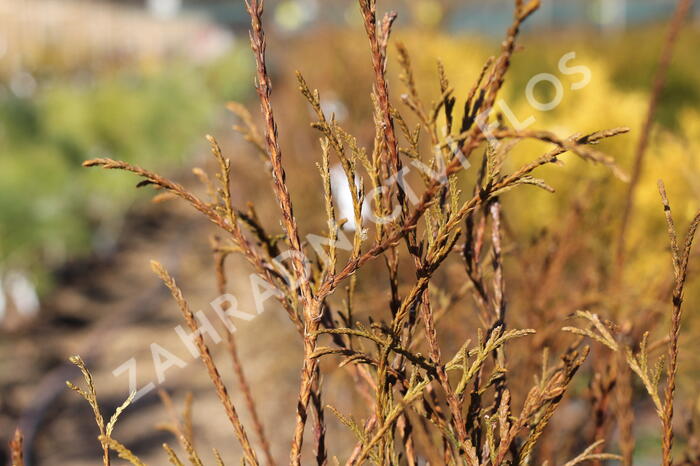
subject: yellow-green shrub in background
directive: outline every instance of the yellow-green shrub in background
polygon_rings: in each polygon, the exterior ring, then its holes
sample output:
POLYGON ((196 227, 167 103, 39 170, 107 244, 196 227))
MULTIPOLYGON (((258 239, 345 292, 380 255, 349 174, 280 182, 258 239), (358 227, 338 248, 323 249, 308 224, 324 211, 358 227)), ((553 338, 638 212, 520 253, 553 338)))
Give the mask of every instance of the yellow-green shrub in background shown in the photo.
MULTIPOLYGON (((505 102, 521 123, 534 116, 535 121, 528 129, 551 129, 560 136, 612 127, 630 126, 630 133, 604 143, 601 149, 616 158, 625 171, 630 172, 635 149, 648 104, 649 92, 660 47, 663 28, 657 27, 628 33, 621 38, 588 40, 574 36, 526 37, 523 42, 525 49, 515 56, 510 80, 505 81, 505 102), (539 73, 549 73, 560 79, 564 92, 560 105, 550 111, 537 111, 527 100, 525 92, 528 81, 539 73), (574 91, 569 86, 582 80, 582 74, 562 74, 557 65, 560 58, 569 51, 577 53, 568 66, 585 66, 591 71, 591 81, 584 87, 574 91), (645 47, 638 47, 643 36, 645 47)), ((638 188, 635 215, 630 224, 627 242, 630 250, 627 274, 635 281, 652 281, 670 266, 665 225, 657 185, 659 177, 664 180, 675 207, 676 221, 685 226, 700 204, 700 163, 697 159, 700 147, 700 118, 699 101, 700 71, 691 57, 700 43, 700 35, 696 29, 687 29, 681 37, 657 117, 638 188)), ((514 230, 533 237, 543 228, 551 228, 564 219, 575 198, 586 193, 589 217, 600 220, 595 226, 601 250, 591 251, 611 263, 627 187, 603 167, 587 166, 577 157, 563 156, 564 167, 546 167, 536 172, 559 193, 552 195, 534 187, 504 195, 508 214, 514 230)), ((486 57, 497 52, 497 45, 469 39, 454 39, 406 34, 400 38, 407 43, 422 84, 435 75, 434 50, 438 52, 456 89, 469 88, 486 57)), ((547 146, 523 141, 505 165, 512 169, 544 152, 547 146)), ((540 82, 534 94, 543 103, 553 98, 552 85, 540 82)), ((437 80, 433 78, 434 88, 422 90, 437 99, 437 80)), ((458 95, 458 102, 463 101, 465 95, 458 95)))
POLYGON ((131 181, 122 177, 101 177, 81 167, 81 162, 89 158, 106 156, 152 167, 166 167, 176 170, 223 108, 227 99, 241 99, 248 88, 250 65, 246 49, 240 46, 229 55, 206 66, 182 64, 161 64, 149 70, 141 69, 107 73, 85 80, 78 76, 54 76, 41 82, 32 98, 15 98, 8 89, 0 95, 0 252, 0 270, 13 268, 32 273, 42 289, 51 267, 77 255, 91 250, 104 241, 93 234, 98 231, 107 238, 116 236, 120 217, 137 196, 131 181))

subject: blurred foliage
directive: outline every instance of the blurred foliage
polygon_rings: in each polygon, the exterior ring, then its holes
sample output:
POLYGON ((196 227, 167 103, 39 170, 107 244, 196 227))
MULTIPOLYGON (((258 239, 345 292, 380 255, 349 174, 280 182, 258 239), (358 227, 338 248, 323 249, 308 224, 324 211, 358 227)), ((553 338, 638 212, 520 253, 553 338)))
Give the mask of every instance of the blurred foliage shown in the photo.
MULTIPOLYGON (((528 129, 551 129, 561 137, 613 127, 629 126, 632 130, 629 134, 604 143, 600 148, 615 158, 627 173, 631 171, 634 151, 648 105, 649 95, 665 29, 662 25, 631 30, 617 36, 592 37, 584 32, 524 36, 524 49, 515 56, 509 77, 504 86, 504 101, 519 123, 534 118, 528 129), (540 73, 548 73, 560 80, 564 90, 561 104, 549 111, 538 111, 528 102, 525 91, 529 80, 540 73), (559 58, 570 52, 577 54, 566 66, 586 66, 591 72, 591 82, 580 90, 572 90, 571 85, 582 80, 581 73, 563 74, 558 67, 559 58)), ((682 32, 656 116, 656 121, 637 192, 636 210, 628 232, 629 266, 625 270, 631 280, 657 280, 659 270, 666 270, 671 261, 666 252, 667 236, 656 180, 664 179, 675 208, 678 225, 685 226, 700 204, 700 168, 696 155, 700 149, 700 73, 695 56, 700 45, 700 29, 689 24, 682 32)), ((589 236, 588 253, 597 255, 599 264, 610 264, 628 185, 616 179, 604 168, 591 166, 573 157, 563 156, 563 167, 543 167, 537 176, 546 180, 558 192, 555 196, 535 188, 504 196, 505 212, 518 235, 534 238, 544 230, 551 230, 565 218, 576 202, 582 202, 586 218, 597 234, 589 236)), ((484 44, 469 38, 448 40, 443 37, 419 37, 404 34, 400 39, 406 42, 420 76, 419 83, 435 83, 432 88, 421 89, 435 101, 438 97, 434 56, 425 50, 437 50, 457 93, 458 101, 463 100, 482 64, 498 47, 494 44, 484 44)), ((506 166, 510 170, 536 157, 547 149, 544 144, 524 141, 509 155, 506 166)), ((535 96, 542 103, 553 98, 553 86, 543 81, 535 87, 535 96)), ((687 293, 700 291, 692 286, 687 293)), ((505 124, 515 124, 506 117, 505 124)))
MULTIPOLYGON (((697 157, 700 150, 700 72, 696 58, 700 40, 698 24, 688 24, 681 33, 665 90, 660 103, 636 194, 636 208, 627 231, 627 262, 621 282, 614 281, 616 247, 628 185, 614 177, 607 168, 590 165, 568 154, 560 157, 563 167, 544 167, 535 172, 558 192, 554 195, 533 187, 510 191, 502 196, 504 222, 509 249, 505 269, 510 278, 507 292, 511 319, 537 319, 556 315, 556 322, 577 309, 600 306, 618 322, 650 329, 655 324, 647 320, 649 309, 658 309, 661 316, 670 311, 670 296, 661 290, 671 288, 671 254, 657 180, 663 178, 673 207, 677 229, 684 230, 700 205, 700 168, 697 157), (560 249, 566 250, 557 279, 537 282, 551 257, 560 249), (528 288, 548 297, 542 304, 526 293, 528 288), (519 258, 528 267, 518 267, 519 258)), ((613 127, 630 126, 630 133, 602 143, 599 149, 615 158, 627 174, 631 171, 635 149, 648 106, 650 92, 666 27, 648 26, 618 35, 593 35, 587 30, 523 35, 522 50, 515 54, 502 95, 505 103, 520 123, 534 117, 529 129, 549 129, 561 137, 613 127), (549 112, 538 111, 528 102, 525 91, 529 80, 542 72, 558 77, 563 89, 562 103, 549 112), (558 65, 561 57, 573 51, 576 55, 567 65, 588 67, 592 80, 580 90, 570 88, 582 79, 581 73, 563 74, 558 65)), ((323 102, 340 117, 340 125, 358 137, 362 146, 371 147, 374 135, 363 130, 360 121, 372 113, 371 102, 366 96, 371 78, 366 69, 371 57, 366 47, 358 47, 355 35, 340 36, 335 32, 321 38, 303 39, 290 46, 284 73, 299 69, 311 87, 318 87, 323 102)), ((392 38, 405 43, 411 58, 419 93, 424 102, 439 101, 440 93, 436 57, 443 62, 460 107, 488 56, 498 54, 499 44, 472 37, 451 37, 413 29, 397 29, 392 38)), ((283 135, 294 135, 281 145, 292 149, 284 156, 318 154, 317 134, 308 130, 309 117, 287 114, 303 101, 294 85, 287 82, 282 105, 278 106, 286 120, 280 122, 283 135), (301 142, 304 134, 311 134, 309 141, 301 142)), ((689 312, 683 323, 679 392, 689 399, 697 398, 698 354, 689 350, 700 330, 700 320, 689 312)), ((658 464, 658 435, 647 419, 640 415, 638 463, 658 464)), ((388 65, 393 101, 412 129, 416 121, 410 109, 400 102, 400 94, 407 91, 400 81, 395 49, 390 47, 388 65)), ((520 141, 505 161, 504 171, 509 172, 549 150, 546 144, 520 141)), ((312 196, 298 195, 295 206, 299 212, 318 212, 321 207, 312 196)), ((312 175, 289 177, 292 193, 307 192, 312 175)), ((700 282, 691 275, 685 293, 688 304, 700 300, 700 282)), ((464 197, 469 195, 479 160, 472 160, 473 167, 463 173, 464 197)), ((553 97, 552 86, 541 82, 534 93, 543 102, 553 97)), ((407 179, 415 192, 421 192, 418 176, 407 179)), ((464 283, 456 278, 453 287, 464 283)), ((290 173, 295 167, 289 160, 290 173)))
POLYGON ((80 167, 83 160, 96 157, 110 157, 154 168, 177 169, 185 156, 191 153, 193 144, 214 124, 216 116, 226 100, 243 98, 250 89, 250 61, 245 47, 238 47, 226 56, 204 66, 180 64, 164 64, 147 69, 112 72, 86 80, 82 77, 54 77, 40 84, 33 98, 17 98, 8 91, 0 96, 0 265, 30 271, 45 289, 48 268, 92 249, 106 247, 114 241, 121 215, 139 194, 128 177, 105 177, 80 167))
MULTIPOLYGON (((138 194, 129 177, 103 176, 79 167, 82 160, 103 155, 154 168, 176 171, 201 136, 215 125, 215 117, 227 99, 242 100, 252 89, 250 53, 242 44, 225 58, 204 66, 180 64, 155 65, 137 72, 108 72, 85 83, 80 77, 53 79, 41 84, 33 99, 19 99, 6 92, 0 100, 0 262, 39 272, 79 253, 110 244, 123 212, 138 194)), ((524 50, 516 54, 503 97, 520 122, 534 116, 533 128, 552 128, 560 135, 617 126, 631 126, 633 133, 606 143, 602 149, 614 156, 629 170, 637 134, 646 111, 649 89, 661 46, 663 25, 633 29, 619 35, 591 37, 590 31, 525 35, 524 50), (527 82, 536 74, 545 72, 559 77, 565 89, 562 104, 550 112, 538 112, 524 98, 527 82), (580 91, 569 87, 581 79, 581 74, 563 75, 557 65, 561 56, 573 50, 577 54, 568 66, 584 65, 592 71, 592 81, 580 91)), ((643 249, 666 243, 655 179, 664 177, 678 216, 690 216, 700 195, 697 164, 692 157, 700 139, 699 89, 700 73, 695 57, 700 38, 698 29, 690 25, 682 32, 660 109, 638 194, 638 209, 630 230, 633 267, 627 268, 638 277, 652 276, 669 261, 664 254, 634 254, 643 249)), ((347 110, 346 126, 362 134, 358 120, 370 114, 370 101, 356 98, 369 90, 363 66, 352 66, 368 60, 367 52, 341 31, 285 40, 285 55, 271 57, 276 76, 278 111, 300 129, 281 136, 308 134, 307 120, 299 117, 293 70, 302 70, 312 86, 321 86, 321 96, 338 102, 347 110)), ((600 255, 608 254, 623 203, 626 186, 600 168, 582 167, 582 162, 567 157, 564 176, 547 167, 541 173, 560 194, 555 196, 533 189, 516 197, 505 196, 508 214, 516 229, 532 236, 567 214, 576 198, 588 191, 587 206, 600 231, 591 237, 591 252, 600 255)), ((396 39, 407 43, 424 97, 438 99, 435 56, 443 61, 458 98, 463 100, 486 58, 498 50, 498 44, 474 37, 449 37, 418 28, 397 31, 396 39)), ((511 167, 542 152, 544 147, 522 142, 507 163, 511 167)), ((398 105, 399 88, 395 55, 392 50, 389 66, 398 105)), ((551 97, 551 87, 542 82, 535 93, 542 101, 551 97)))
MULTIPOLYGON (((625 172, 630 173, 642 123, 647 111, 649 94, 666 27, 651 26, 617 35, 593 36, 586 30, 546 34, 525 34, 521 42, 523 49, 514 55, 512 67, 501 96, 520 123, 533 116, 534 121, 527 129, 549 129, 561 137, 627 125, 631 132, 601 144, 599 149, 615 158, 625 172), (560 80, 564 91, 561 104, 551 111, 538 111, 528 103, 525 91, 529 80, 540 73, 548 73, 560 80), (585 87, 573 91, 570 86, 581 81, 581 73, 563 74, 557 66, 561 57, 570 52, 577 54, 567 66, 586 66, 592 78, 585 87)), ((624 282, 644 285, 624 288, 630 299, 610 311, 630 316, 640 309, 623 309, 633 303, 656 307, 667 306, 666 298, 645 294, 646 288, 662 284, 670 275, 671 259, 657 180, 663 179, 674 207, 674 216, 679 229, 684 229, 700 205, 700 168, 696 154, 700 151, 700 100, 698 93, 700 70, 694 57, 700 43, 700 29, 689 23, 680 35, 665 94, 660 104, 636 195, 636 208, 629 225, 626 242, 627 256, 624 282)), ((591 165, 565 154, 560 167, 544 167, 536 173, 557 191, 554 195, 533 187, 504 194, 502 199, 508 230, 514 243, 526 249, 545 235, 554 235, 553 248, 573 247, 577 251, 563 264, 563 280, 551 285, 560 290, 581 289, 603 289, 612 281, 619 231, 628 185, 612 176, 608 169, 591 165), (579 214, 586 233, 561 231, 573 215, 579 214), (557 234, 570 235, 557 241, 557 234)), ((319 88, 322 101, 334 109, 342 102, 344 109, 340 123, 353 134, 359 134, 361 144, 371 148, 373 134, 364 132, 360 121, 372 112, 369 98, 357 98, 368 92, 371 80, 363 66, 347 66, 351 63, 368 64, 369 53, 346 36, 333 34, 289 46, 285 74, 300 69, 310 86, 319 88)), ((481 38, 447 36, 411 29, 397 29, 393 39, 404 42, 411 57, 420 96, 429 103, 440 98, 436 58, 443 62, 460 107, 488 56, 498 53, 499 45, 481 38)), ((308 131, 308 119, 300 119, 297 112, 280 125, 295 137, 282 142, 306 155, 317 149, 317 134, 308 131), (300 141, 302 133, 311 135, 305 146, 300 141)), ((510 152, 503 165, 508 172, 548 151, 547 145, 523 140, 510 152)), ((399 68, 393 47, 389 54, 388 70, 395 104, 411 126, 417 123, 410 110, 399 101, 405 89, 399 80, 399 68)), ((287 97, 278 108, 296 108, 301 100, 295 88, 287 82, 287 97)), ((552 97, 552 86, 544 81, 535 87, 535 96, 543 102, 552 97)), ((686 289, 687 301, 700 300, 700 282, 692 280, 686 289)), ((477 169, 465 171, 462 188, 469 190, 477 169)), ((299 197, 299 208, 312 212, 321 206, 309 206, 310 200, 299 197)), ((420 179, 409 176, 408 183, 419 193, 420 179)), ((687 326, 700 326, 700 319, 688 319, 687 326)), ((300 185, 311 183, 309 174, 300 185)))
MULTIPOLYGON (((649 94, 660 53, 665 27, 653 26, 628 31, 624 35, 594 39, 574 36, 531 40, 514 63, 509 100, 520 121, 531 115, 537 118, 533 128, 552 128, 561 136, 615 126, 629 126, 632 130, 628 135, 605 143, 601 148, 617 159, 627 172, 631 172, 634 153, 648 106, 649 94), (565 90, 561 105, 549 112, 537 112, 523 98, 528 79, 540 72, 551 73, 560 79, 565 90), (581 90, 572 90, 570 85, 581 80, 581 74, 563 75, 556 66, 561 56, 572 51, 577 55, 567 66, 583 65, 591 70, 591 82, 581 90)), ((636 195, 636 210, 628 231, 629 266, 626 270, 630 280, 651 282, 657 279, 659 270, 666 270, 670 260, 665 247, 667 236, 657 186, 657 179, 663 179, 676 206, 677 222, 684 227, 700 205, 700 185, 697 181, 700 170, 696 157, 700 136, 700 71, 694 58, 700 41, 700 30, 690 25, 682 32, 655 118, 656 122, 636 195)), ((599 256, 600 263, 610 263, 611 243, 616 242, 627 187, 604 171, 567 157, 564 162, 565 175, 557 174, 560 169, 547 167, 540 173, 560 193, 554 197, 535 189, 530 196, 511 198, 514 219, 529 226, 529 230, 555 224, 570 211, 575 201, 582 201, 596 235, 591 235, 588 251, 599 256)), ((522 144, 518 161, 529 160, 538 152, 529 144, 522 144)), ((551 90, 547 83, 537 86, 551 90)), ((549 96, 542 96, 541 101, 547 101, 549 96)))

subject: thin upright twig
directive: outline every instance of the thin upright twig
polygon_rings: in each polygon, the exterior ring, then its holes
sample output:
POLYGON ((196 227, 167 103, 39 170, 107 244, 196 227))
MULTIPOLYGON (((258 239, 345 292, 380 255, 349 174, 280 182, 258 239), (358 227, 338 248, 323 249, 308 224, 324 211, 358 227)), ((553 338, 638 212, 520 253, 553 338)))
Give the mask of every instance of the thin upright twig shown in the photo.
POLYGON ((691 222, 685 237, 685 240, 682 251, 679 246, 668 200, 663 182, 659 180, 658 185, 666 215, 671 244, 675 281, 672 298, 673 308, 669 333, 667 377, 662 414, 663 434, 662 442, 663 454, 663 466, 672 466, 672 455, 673 431, 672 423, 674 411, 673 403, 676 385, 676 376, 678 365, 679 342, 682 311, 683 293, 687 277, 688 265, 692 244, 700 222, 700 212, 697 213, 691 222))
MULTIPOLYGON (((265 433, 263 425, 258 413, 257 407, 249 384, 239 356, 235 335, 226 325, 227 342, 229 353, 231 356, 232 366, 240 388, 243 393, 246 406, 251 417, 253 427, 268 464, 272 466, 276 464, 272 455, 269 442, 265 433)), ((222 295, 226 293, 227 279, 225 269, 225 262, 227 254, 220 252, 215 252, 215 262, 217 285, 218 292, 222 295)))
POLYGON ((153 270, 170 290, 173 297, 177 303, 190 330, 195 333, 195 341, 200 357, 206 368, 217 394, 234 429, 235 434, 243 449, 245 459, 253 465, 259 465, 256 453, 251 445, 244 427, 232 402, 228 391, 218 370, 209 349, 204 341, 202 333, 198 331, 198 324, 193 313, 190 309, 174 279, 169 274, 163 266, 156 261, 152 261, 151 265, 153 270))
POLYGON ((310 358, 315 348, 316 342, 314 332, 318 327, 317 313, 320 308, 318 301, 314 299, 309 281, 305 274, 304 256, 289 192, 286 185, 284 169, 282 165, 282 154, 278 139, 278 131, 271 103, 271 81, 267 70, 265 54, 266 42, 262 21, 265 0, 246 0, 246 5, 251 21, 250 40, 256 63, 257 89, 262 111, 265 121, 265 136, 268 155, 272 166, 273 188, 281 210, 283 223, 292 252, 291 260, 295 276, 300 288, 303 300, 306 332, 304 336, 304 360, 302 368, 295 427, 290 456, 292 465, 299 465, 309 402, 316 368, 317 360, 310 358))
POLYGON ((11 461, 11 466, 24 466, 23 447, 23 436, 21 432, 18 427, 15 431, 13 439, 9 442, 11 461))
POLYGON ((627 229, 634 210, 636 189, 643 169, 644 159, 649 142, 656 112, 660 98, 666 83, 667 75, 673 56, 674 50, 680 30, 694 0, 678 0, 675 11, 670 21, 667 33, 654 78, 653 85, 644 121, 641 130, 638 142, 635 149, 634 158, 630 180, 626 194, 617 244, 616 263, 618 278, 622 271, 625 262, 627 229))

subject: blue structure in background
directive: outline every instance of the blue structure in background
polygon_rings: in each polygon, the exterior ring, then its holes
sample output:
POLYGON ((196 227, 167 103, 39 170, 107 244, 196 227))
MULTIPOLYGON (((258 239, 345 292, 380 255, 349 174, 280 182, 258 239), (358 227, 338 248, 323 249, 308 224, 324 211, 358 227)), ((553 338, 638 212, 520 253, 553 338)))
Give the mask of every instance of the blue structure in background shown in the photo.
MULTIPOLYGON (((542 6, 536 15, 525 24, 525 30, 536 27, 540 30, 544 28, 558 29, 575 26, 597 27, 604 31, 622 30, 627 26, 668 19, 675 7, 676 0, 542 0, 542 6)), ((468 32, 489 35, 499 34, 512 23, 513 0, 487 0, 471 1, 465 0, 461 2, 450 2, 449 13, 444 20, 445 28, 454 33, 468 32)), ((204 13, 216 21, 230 26, 237 30, 247 29, 249 20, 241 2, 214 0, 181 0, 184 11, 204 13)), ((327 10, 318 17, 326 21, 343 23, 344 19, 343 14, 338 12, 338 6, 347 5, 352 2, 339 1, 323 3, 327 0, 316 0, 317 4, 327 10)), ((411 18, 407 6, 412 0, 386 0, 385 8, 397 8, 401 18, 411 18)), ((700 2, 693 2, 691 16, 700 17, 700 2)))
MULTIPOLYGON (((525 25, 525 29, 535 27, 556 29, 574 26, 587 26, 598 27, 604 30, 618 30, 630 25, 652 22, 670 17, 675 7, 676 0, 543 0, 540 11, 525 25)), ((502 31, 512 23, 512 1, 491 0, 480 4, 467 5, 453 13, 447 24, 448 29, 453 32, 471 31, 487 35, 502 31)), ((694 3, 691 15, 697 17, 700 12, 698 4, 694 3)))

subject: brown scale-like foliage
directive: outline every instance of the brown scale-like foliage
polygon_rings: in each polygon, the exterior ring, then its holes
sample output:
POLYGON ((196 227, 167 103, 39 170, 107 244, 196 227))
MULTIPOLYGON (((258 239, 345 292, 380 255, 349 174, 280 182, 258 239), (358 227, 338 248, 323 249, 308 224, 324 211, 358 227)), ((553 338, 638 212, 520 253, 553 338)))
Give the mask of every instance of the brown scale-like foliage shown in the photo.
MULTIPOLYGON (((228 105, 243 121, 237 128, 261 155, 270 173, 274 200, 279 208, 279 231, 268 231, 251 204, 240 210, 231 197, 231 167, 215 139, 208 137, 218 169, 214 184, 202 169, 195 172, 206 186, 210 199, 201 199, 181 185, 139 167, 108 159, 88 160, 84 165, 129 171, 144 179, 139 185, 151 185, 190 204, 218 228, 213 245, 217 289, 226 292, 226 257, 239 253, 254 272, 280 292, 276 297, 295 327, 303 344, 294 430, 289 435, 289 462, 293 465, 342 461, 331 452, 326 426, 329 412, 348 428, 356 443, 345 464, 409 464, 523 465, 553 459, 548 427, 565 400, 591 351, 584 341, 595 340, 595 351, 610 357, 595 364, 588 397, 595 410, 588 440, 570 439, 568 465, 619 459, 630 465, 634 446, 631 409, 634 373, 639 377, 661 420, 663 464, 671 465, 672 427, 683 297, 692 242, 700 216, 691 223, 684 245, 680 246, 662 183, 660 189, 668 222, 674 274, 669 336, 659 342, 650 342, 648 333, 623 329, 584 309, 574 315, 589 325, 560 328, 551 313, 519 320, 542 324, 543 329, 517 328, 508 296, 523 290, 507 286, 509 265, 520 260, 507 225, 507 208, 501 198, 527 185, 553 192, 546 181, 532 175, 541 167, 556 164, 569 153, 607 168, 622 181, 628 178, 612 158, 593 146, 628 131, 623 127, 561 137, 547 130, 520 130, 506 126, 493 109, 517 50, 520 27, 539 8, 539 0, 515 0, 513 20, 499 53, 489 59, 459 106, 444 66, 438 65, 439 99, 429 105, 419 95, 408 49, 398 43, 398 63, 406 90, 400 108, 387 78, 391 30, 397 15, 390 12, 378 19, 376 0, 358 0, 368 42, 368 63, 372 69, 372 103, 373 145, 367 148, 321 108, 322 96, 298 74, 299 89, 316 114, 311 126, 320 133, 319 170, 322 179, 327 248, 322 255, 303 241, 285 174, 285 163, 272 100, 273 88, 267 65, 263 0, 245 1, 251 21, 250 40, 256 66, 256 86, 264 126, 260 130, 249 112, 240 104, 228 105), (323 385, 321 360, 336 358, 352 377, 352 387, 366 403, 365 413, 343 413, 331 403, 323 385), (380 257, 386 270, 386 312, 363 319, 355 298, 361 272, 380 257), (330 174, 331 159, 337 159, 348 181, 356 228, 347 248, 339 248, 339 236, 349 234, 337 213, 330 174), (550 146, 530 162, 509 171, 503 162, 514 145, 527 138, 550 146), (444 290, 436 278, 455 262, 464 274, 462 287, 444 290), (463 324, 456 349, 446 344, 440 324, 448 317, 463 324), (399 182, 403 168, 421 166, 422 191, 415 192, 399 182), (660 395, 662 364, 649 363, 649 354, 667 347, 666 384, 660 395), (619 418, 621 457, 606 452, 615 420, 619 418), (470 166, 478 173, 473 184, 464 190, 459 175, 470 166), (281 270, 277 255, 288 250, 291 270, 281 270), (362 215, 365 203, 381 221, 370 223, 362 215), (514 356, 509 347, 527 345, 529 354, 514 356), (515 377, 522 363, 528 377, 515 377), (553 365, 551 353, 560 353, 553 365)), ((241 448, 243 464, 275 463, 232 333, 227 335, 230 354, 260 452, 253 446, 209 349, 201 334, 194 341, 241 448)), ((555 284, 573 245, 566 243, 581 225, 580 204, 557 232, 558 251, 519 265, 525 270, 541 270, 532 280, 555 284)), ((111 435, 115 421, 130 400, 104 425, 91 376, 79 358, 73 359, 87 379, 88 391, 71 386, 93 406, 107 465, 112 451, 134 465, 142 462, 111 435)), ((169 396, 161 394, 173 421, 164 427, 175 435, 192 464, 202 464, 194 447, 191 421, 180 422, 169 396)), ((179 287, 164 267, 154 261, 153 268, 171 292, 190 330, 197 331, 197 321, 179 287)), ((538 310, 557 305, 556 295, 549 287, 530 301, 538 310)), ((22 465, 20 435, 13 441, 13 464, 22 465)), ((164 449, 171 464, 185 464, 166 443, 164 449)), ((225 463, 216 451, 217 464, 225 463)))

